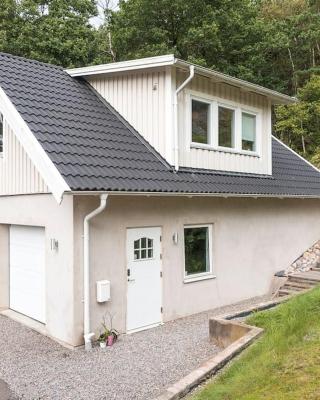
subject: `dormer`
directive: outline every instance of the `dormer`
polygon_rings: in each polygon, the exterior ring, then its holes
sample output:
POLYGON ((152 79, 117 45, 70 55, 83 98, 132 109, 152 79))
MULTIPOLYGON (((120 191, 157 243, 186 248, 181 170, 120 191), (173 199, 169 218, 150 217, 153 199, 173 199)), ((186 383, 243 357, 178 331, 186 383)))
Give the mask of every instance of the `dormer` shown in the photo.
POLYGON ((72 77, 82 77, 110 104, 176 169, 202 169, 268 175, 272 174, 271 140, 272 132, 271 114, 273 104, 288 104, 296 101, 295 99, 268 89, 203 67, 191 64, 169 55, 67 70, 72 77))

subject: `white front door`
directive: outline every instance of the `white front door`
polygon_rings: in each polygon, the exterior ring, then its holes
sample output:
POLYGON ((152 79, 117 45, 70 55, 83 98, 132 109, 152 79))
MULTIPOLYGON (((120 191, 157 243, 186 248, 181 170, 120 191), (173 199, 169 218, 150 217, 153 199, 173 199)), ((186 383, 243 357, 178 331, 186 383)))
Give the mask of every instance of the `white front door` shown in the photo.
POLYGON ((153 228, 136 228, 127 230, 127 278, 128 282, 127 291, 127 332, 141 330, 161 324, 162 287, 161 282, 161 228, 155 227, 153 228))
POLYGON ((44 228, 38 227, 12 225, 10 228, 10 308, 32 318, 41 322, 45 323, 45 232, 44 228))

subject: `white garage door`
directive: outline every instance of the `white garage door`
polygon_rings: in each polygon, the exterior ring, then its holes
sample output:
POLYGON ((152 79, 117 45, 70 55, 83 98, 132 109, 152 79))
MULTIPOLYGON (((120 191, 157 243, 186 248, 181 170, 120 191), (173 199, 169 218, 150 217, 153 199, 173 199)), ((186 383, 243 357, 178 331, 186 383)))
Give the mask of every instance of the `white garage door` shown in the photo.
POLYGON ((44 228, 25 226, 12 225, 10 228, 10 308, 41 322, 45 323, 45 233, 44 228))

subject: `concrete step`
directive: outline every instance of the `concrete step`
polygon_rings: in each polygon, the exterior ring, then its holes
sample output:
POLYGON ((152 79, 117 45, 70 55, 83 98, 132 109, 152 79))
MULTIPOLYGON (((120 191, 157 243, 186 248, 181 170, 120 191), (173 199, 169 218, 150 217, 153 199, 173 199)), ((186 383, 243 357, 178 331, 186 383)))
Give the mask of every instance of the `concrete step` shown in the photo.
POLYGON ((282 286, 280 290, 292 291, 297 293, 298 292, 306 290, 306 288, 294 287, 293 287, 289 285, 285 285, 283 286, 282 286))
POLYGON ((293 290, 283 289, 281 288, 278 293, 279 298, 280 297, 296 294, 298 292, 293 290))
POLYGON ((313 286, 315 286, 318 284, 320 284, 320 279, 319 281, 318 277, 313 277, 309 275, 310 276, 303 276, 291 275, 288 277, 288 281, 291 282, 299 282, 309 284, 313 286))
POLYGON ((283 287, 287 287, 288 289, 292 288, 292 290, 302 290, 309 289, 315 286, 314 282, 310 282, 294 281, 290 281, 288 280, 283 286, 283 287))

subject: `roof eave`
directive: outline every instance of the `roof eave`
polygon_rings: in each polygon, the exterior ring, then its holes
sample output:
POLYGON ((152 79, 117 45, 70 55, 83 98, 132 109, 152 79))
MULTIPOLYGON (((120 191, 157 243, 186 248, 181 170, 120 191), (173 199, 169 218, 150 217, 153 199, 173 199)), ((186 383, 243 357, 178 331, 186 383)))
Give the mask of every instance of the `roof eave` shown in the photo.
POLYGON ((66 71, 70 76, 75 77, 83 77, 95 75, 116 73, 136 70, 150 68, 154 68, 172 65, 175 63, 175 59, 174 55, 170 54, 170 55, 159 56, 155 57, 151 57, 134 60, 124 61, 98 65, 94 66, 83 67, 71 69, 66 69, 66 71))
POLYGON ((73 190, 65 194, 78 195, 98 195, 102 194, 130 196, 163 197, 208 197, 231 198, 251 198, 256 199, 261 198, 284 199, 320 199, 320 193, 319 195, 277 194, 263 194, 255 193, 251 194, 239 193, 218 193, 176 192, 168 192, 144 191, 110 190, 73 190))
POLYGON ((208 68, 197 65, 175 58, 173 54, 151 57, 134 60, 124 61, 80 68, 68 69, 66 71, 71 77, 85 77, 108 74, 152 68, 157 68, 176 65, 178 67, 184 69, 188 69, 190 65, 194 65, 196 74, 208 77, 216 81, 237 87, 241 90, 258 94, 268 97, 271 100, 272 104, 292 104, 297 102, 297 99, 270 89, 225 74, 208 68))
MULTIPOLYGON (((212 70, 208 68, 196 65, 195 66, 195 72, 200 75, 208 77, 216 81, 237 87, 246 92, 250 92, 262 95, 267 97, 271 100, 273 104, 292 104, 298 102, 297 98, 286 95, 259 85, 248 82, 217 71, 212 70)), ((183 69, 189 68, 192 64, 188 62, 179 59, 175 59, 175 64, 179 67, 183 69)))

